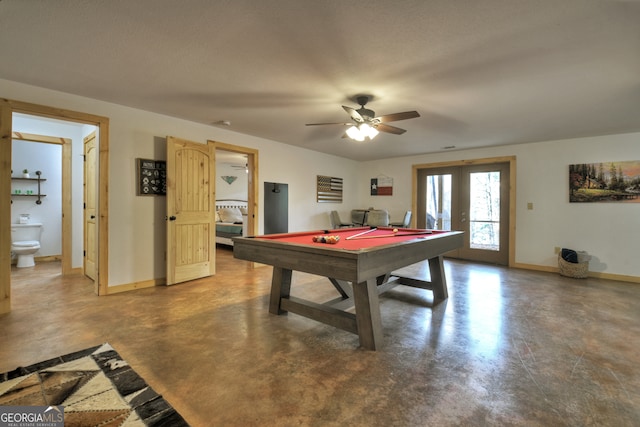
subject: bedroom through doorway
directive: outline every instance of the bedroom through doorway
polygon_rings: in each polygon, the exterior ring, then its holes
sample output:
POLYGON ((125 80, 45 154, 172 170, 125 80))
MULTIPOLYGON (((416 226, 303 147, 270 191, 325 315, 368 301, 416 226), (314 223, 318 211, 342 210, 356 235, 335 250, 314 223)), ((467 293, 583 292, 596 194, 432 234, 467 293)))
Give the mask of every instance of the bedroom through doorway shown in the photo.
MULTIPOLYGON (((252 149, 217 142, 213 142, 215 146, 215 184, 216 234, 216 252, 233 254, 233 237, 255 235, 257 231, 257 190, 256 186, 257 178, 258 152, 252 149)), ((224 263, 218 263, 216 256, 216 265, 224 269, 224 263)))

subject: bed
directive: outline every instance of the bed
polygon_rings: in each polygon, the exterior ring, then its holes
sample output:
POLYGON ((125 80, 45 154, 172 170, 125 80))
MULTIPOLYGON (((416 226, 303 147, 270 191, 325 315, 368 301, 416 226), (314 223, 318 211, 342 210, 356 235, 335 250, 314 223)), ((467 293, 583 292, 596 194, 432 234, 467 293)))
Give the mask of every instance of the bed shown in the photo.
POLYGON ((247 201, 232 199, 222 199, 215 202, 216 212, 216 244, 220 244, 224 245, 233 246, 233 242, 232 238, 246 236, 247 201))

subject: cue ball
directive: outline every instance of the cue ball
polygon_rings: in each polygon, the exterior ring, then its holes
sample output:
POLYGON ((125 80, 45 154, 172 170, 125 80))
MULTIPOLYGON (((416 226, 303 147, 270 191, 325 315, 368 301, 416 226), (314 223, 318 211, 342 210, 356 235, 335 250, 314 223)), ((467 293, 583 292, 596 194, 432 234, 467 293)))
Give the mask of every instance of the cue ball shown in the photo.
POLYGON ((398 231, 397 227, 396 229, 395 227, 393 230, 394 233, 397 233, 398 231))

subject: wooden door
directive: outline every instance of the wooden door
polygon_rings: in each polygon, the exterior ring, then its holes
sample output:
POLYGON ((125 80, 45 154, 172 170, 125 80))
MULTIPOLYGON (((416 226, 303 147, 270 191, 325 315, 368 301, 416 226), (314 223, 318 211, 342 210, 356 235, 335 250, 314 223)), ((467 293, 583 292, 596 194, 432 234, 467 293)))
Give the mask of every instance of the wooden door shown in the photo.
POLYGON ((95 281, 97 277, 97 245, 98 241, 97 237, 97 190, 96 181, 97 147, 96 132, 93 132, 84 138, 84 155, 85 159, 84 166, 84 261, 83 266, 85 275, 95 281))
POLYGON ((167 286, 215 274, 215 200, 214 185, 215 151, 211 144, 207 145, 167 136, 167 286))

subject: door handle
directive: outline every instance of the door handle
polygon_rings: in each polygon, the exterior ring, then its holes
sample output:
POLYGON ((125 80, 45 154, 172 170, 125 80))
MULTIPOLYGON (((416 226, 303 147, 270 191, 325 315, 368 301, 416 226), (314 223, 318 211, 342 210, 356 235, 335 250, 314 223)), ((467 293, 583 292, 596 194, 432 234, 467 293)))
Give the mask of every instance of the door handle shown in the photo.
POLYGON ((91 219, 95 219, 95 215, 91 215, 90 218, 91 219))
POLYGON ((174 215, 170 216, 168 219, 171 221, 175 221, 176 220, 176 216, 172 216, 174 215))

